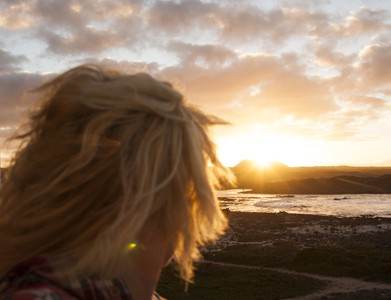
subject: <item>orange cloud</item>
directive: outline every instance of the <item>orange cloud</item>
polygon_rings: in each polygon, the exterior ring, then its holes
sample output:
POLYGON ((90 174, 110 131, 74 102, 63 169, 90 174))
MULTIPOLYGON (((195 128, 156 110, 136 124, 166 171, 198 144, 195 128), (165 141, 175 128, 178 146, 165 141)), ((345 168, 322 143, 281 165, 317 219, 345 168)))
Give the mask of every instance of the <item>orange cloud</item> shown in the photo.
POLYGON ((15 30, 25 29, 30 27, 34 25, 36 21, 36 19, 33 13, 34 1, 26 1, 22 2, 14 1, 5 1, 6 3, 0 4, 0 8, 2 6, 3 10, 0 13, 0 28, 15 30))
POLYGON ((331 45, 327 45, 325 44, 323 45, 315 46, 314 53, 317 61, 324 66, 329 67, 333 67, 340 68, 351 64, 353 60, 353 55, 348 55, 334 50, 331 45))
POLYGON ((363 82, 368 82, 374 85, 389 85, 391 81, 391 43, 384 45, 380 45, 378 44, 366 46, 360 54, 360 60, 358 64, 357 72, 361 75, 363 82))
POLYGON ((298 135, 333 139, 369 137, 361 129, 390 113, 391 49, 389 38, 391 33, 389 9, 354 7, 348 12, 325 10, 323 1, 316 1, 319 7, 307 1, 279 1, 279 5, 266 9, 260 1, 141 1, 92 1, 14 1, 6 0, 1 3, 0 26, 8 33, 7 37, 16 35, 27 36, 46 50, 38 54, 15 55, 7 48, 10 44, 6 38, 1 42, 0 59, 0 87, 5 94, 2 98, 1 127, 17 124, 21 114, 9 112, 28 105, 20 101, 22 91, 39 82, 43 76, 39 74, 24 74, 20 72, 21 66, 44 62, 44 57, 59 58, 65 67, 71 63, 96 62, 117 67, 129 72, 144 71, 171 81, 182 89, 192 101, 212 112, 232 121, 236 126, 250 127, 257 123, 273 132, 290 133, 298 135), (121 51, 121 56, 114 56, 121 51))

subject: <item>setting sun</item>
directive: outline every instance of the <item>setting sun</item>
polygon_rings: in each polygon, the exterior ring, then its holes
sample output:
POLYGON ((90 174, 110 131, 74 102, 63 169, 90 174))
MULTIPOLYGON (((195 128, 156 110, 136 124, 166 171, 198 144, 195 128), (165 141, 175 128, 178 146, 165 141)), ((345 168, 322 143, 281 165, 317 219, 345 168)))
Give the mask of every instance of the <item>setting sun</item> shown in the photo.
POLYGON ((269 167, 273 164, 274 161, 273 160, 265 159, 260 159, 256 158, 258 159, 253 159, 253 160, 258 168, 263 169, 265 169, 269 167))
POLYGON ((254 161, 260 166, 264 167, 275 161, 279 161, 290 166, 296 166, 305 165, 312 163, 310 149, 305 140, 295 139, 290 137, 276 136, 261 136, 254 134, 253 135, 237 136, 233 136, 217 139, 218 150, 218 154, 222 162, 227 166, 234 166, 242 160, 247 159, 254 161))

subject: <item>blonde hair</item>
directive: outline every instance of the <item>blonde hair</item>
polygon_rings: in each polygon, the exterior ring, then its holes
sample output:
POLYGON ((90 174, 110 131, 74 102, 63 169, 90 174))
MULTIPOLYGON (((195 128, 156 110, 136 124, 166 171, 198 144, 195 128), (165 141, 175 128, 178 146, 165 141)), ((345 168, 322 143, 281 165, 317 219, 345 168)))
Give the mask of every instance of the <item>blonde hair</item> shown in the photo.
POLYGON ((231 181, 230 175, 217 158, 214 145, 208 135, 207 126, 225 123, 219 119, 209 116, 185 103, 181 94, 169 84, 142 73, 130 75, 104 69, 96 65, 82 65, 56 77, 36 90, 45 100, 42 105, 32 116, 22 132, 15 136, 22 144, 4 179, 0 192, 0 276, 4 275, 13 266, 30 257, 45 254, 77 275, 112 274, 114 266, 127 254, 127 245, 136 240, 147 221, 152 220, 174 241, 174 258, 177 262, 183 279, 190 281, 193 275, 193 261, 200 257, 198 248, 222 234, 227 224, 216 198, 214 188, 222 180, 231 181))

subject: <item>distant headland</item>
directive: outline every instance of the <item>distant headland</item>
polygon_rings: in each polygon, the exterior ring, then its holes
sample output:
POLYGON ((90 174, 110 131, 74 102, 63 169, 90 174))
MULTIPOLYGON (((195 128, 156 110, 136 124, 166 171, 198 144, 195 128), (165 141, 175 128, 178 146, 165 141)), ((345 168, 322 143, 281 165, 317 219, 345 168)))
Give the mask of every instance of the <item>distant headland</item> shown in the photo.
POLYGON ((293 167, 290 167, 280 162, 273 162, 266 166, 259 166, 254 161, 248 160, 243 160, 231 169, 237 178, 237 188, 250 189, 257 193, 286 194, 352 194, 373 193, 386 194, 391 193, 391 167, 362 167, 340 166, 293 167))
MULTIPOLYGON (((251 160, 243 160, 231 169, 237 179, 236 188, 245 189, 251 189, 254 193, 277 194, 362 194, 366 193, 377 194, 391 194, 391 167, 367 167, 333 166, 297 167, 290 167, 280 162, 273 162, 266 166, 261 167, 251 160)), ((0 171, 0 183, 5 170, 3 167, 0 171)))

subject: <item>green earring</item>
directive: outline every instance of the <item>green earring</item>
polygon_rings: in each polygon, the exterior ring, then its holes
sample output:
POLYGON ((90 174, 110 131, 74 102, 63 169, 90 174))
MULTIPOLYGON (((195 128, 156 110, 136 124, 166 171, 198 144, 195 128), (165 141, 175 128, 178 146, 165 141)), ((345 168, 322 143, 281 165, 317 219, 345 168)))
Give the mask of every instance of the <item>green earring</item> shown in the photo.
POLYGON ((131 243, 129 243, 127 247, 128 250, 132 250, 136 248, 137 247, 137 243, 133 242, 131 243))

